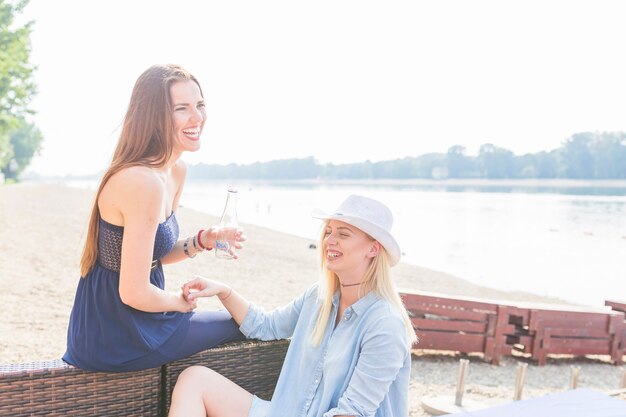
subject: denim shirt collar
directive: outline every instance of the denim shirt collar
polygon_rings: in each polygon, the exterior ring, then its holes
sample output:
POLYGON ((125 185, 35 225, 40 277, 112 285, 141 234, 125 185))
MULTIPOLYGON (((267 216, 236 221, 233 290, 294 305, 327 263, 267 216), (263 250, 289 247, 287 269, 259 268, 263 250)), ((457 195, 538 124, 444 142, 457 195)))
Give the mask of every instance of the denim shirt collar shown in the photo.
MULTIPOLYGON (((370 306, 376 302, 379 298, 372 290, 356 302, 346 309, 348 310, 352 310, 355 314, 359 315, 366 311, 370 306)), ((340 295, 340 291, 338 291, 334 294, 332 302, 335 309, 338 309, 339 299, 340 295)))

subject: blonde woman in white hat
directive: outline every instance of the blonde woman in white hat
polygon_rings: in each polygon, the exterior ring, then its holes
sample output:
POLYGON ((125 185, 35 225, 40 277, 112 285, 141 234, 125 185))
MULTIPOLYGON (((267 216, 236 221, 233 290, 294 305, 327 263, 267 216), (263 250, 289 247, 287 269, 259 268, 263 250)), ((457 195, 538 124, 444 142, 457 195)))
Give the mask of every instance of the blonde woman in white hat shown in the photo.
POLYGON ((408 417, 408 391, 411 361, 410 348, 417 338, 392 280, 390 268, 400 260, 401 251, 391 232, 393 219, 390 210, 381 202, 361 196, 352 195, 348 197, 334 213, 314 212, 313 216, 324 220, 320 242, 322 280, 287 305, 268 313, 246 300, 229 286, 200 277, 184 285, 183 292, 190 300, 207 296, 218 296, 247 337, 268 340, 291 338, 291 342, 271 401, 263 401, 209 368, 196 366, 186 369, 179 377, 173 393, 170 417, 210 416, 247 417, 304 417, 357 416, 408 417))

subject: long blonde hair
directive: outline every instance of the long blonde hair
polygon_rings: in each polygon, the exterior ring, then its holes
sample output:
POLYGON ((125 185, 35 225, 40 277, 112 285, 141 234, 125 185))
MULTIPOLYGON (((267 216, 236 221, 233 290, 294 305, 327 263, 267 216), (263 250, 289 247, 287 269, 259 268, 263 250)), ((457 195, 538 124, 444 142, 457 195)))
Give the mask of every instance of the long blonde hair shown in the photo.
MULTIPOLYGON (((388 253, 381 244, 381 249, 378 255, 372 259, 359 289, 359 297, 371 292, 384 299, 397 309, 404 321, 407 339, 410 345, 418 340, 405 307, 400 297, 393 281, 388 253)), ((319 346, 323 339, 325 331, 331 319, 333 295, 340 289, 340 282, 338 276, 332 271, 326 268, 326 257, 323 251, 323 242, 325 237, 328 220, 323 223, 319 243, 321 273, 318 297, 321 303, 321 307, 311 338, 313 345, 319 346)))
POLYGON ((180 66, 171 64, 166 65, 154 65, 142 73, 135 83, 127 111, 125 116, 121 133, 110 165, 104 174, 97 192, 91 213, 86 240, 83 250, 80 265, 81 276, 85 277, 92 269, 97 261, 98 253, 98 238, 100 214, 98 204, 98 199, 107 181, 115 174, 123 169, 134 166, 146 166, 154 168, 162 168, 172 156, 173 148, 174 129, 171 115, 173 110, 170 93, 170 86, 174 83, 180 81, 192 81, 197 84, 202 96, 202 90, 196 78, 180 66))

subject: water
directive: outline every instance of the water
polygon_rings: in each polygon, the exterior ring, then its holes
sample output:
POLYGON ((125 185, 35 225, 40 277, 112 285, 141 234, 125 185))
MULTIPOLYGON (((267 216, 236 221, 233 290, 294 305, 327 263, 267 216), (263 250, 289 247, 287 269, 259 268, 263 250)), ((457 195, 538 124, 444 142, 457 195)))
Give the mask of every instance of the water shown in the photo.
MULTIPOLYGON (((233 182, 239 189, 238 213, 240 222, 255 224, 316 240, 321 222, 309 216, 313 207, 332 211, 348 194, 356 193, 383 200, 395 213, 394 233, 404 253, 402 261, 457 275, 478 284, 506 290, 521 290, 591 305, 603 305, 605 299, 626 299, 626 187, 619 185, 574 187, 570 185, 530 186, 491 184, 442 186, 435 182, 381 182, 315 183, 293 181, 255 182, 233 182)), ((189 180, 181 197, 181 204, 217 216, 221 215, 229 182, 189 180)))

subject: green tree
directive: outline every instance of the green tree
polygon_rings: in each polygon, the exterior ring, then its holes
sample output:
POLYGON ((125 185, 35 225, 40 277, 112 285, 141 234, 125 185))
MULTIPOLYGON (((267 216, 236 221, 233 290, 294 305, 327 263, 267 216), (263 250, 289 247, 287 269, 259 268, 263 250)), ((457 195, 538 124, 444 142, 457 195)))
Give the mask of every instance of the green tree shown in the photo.
POLYGON ((594 138, 590 145, 590 150, 593 162, 593 177, 597 179, 622 179, 626 178, 626 134, 622 132, 606 132, 602 133, 596 133, 594 138))
POLYGON ((9 136, 7 132, 0 131, 0 168, 4 167, 10 162, 13 157, 14 153, 11 145, 9 136))
POLYGON ((538 171, 537 167, 536 154, 527 154, 520 156, 514 157, 516 169, 515 176, 517 178, 538 178, 538 171))
POLYGON ((509 150, 488 143, 480 146, 478 159, 482 168, 484 177, 491 179, 512 178, 514 177, 515 168, 514 161, 514 154, 509 150))
POLYGON ((418 156, 415 160, 412 172, 413 172, 414 178, 433 178, 433 174, 446 167, 446 155, 441 153, 429 153, 418 156))
POLYGON ((587 132, 573 134, 564 144, 560 149, 560 175, 566 178, 579 179, 588 179, 593 178, 593 157, 590 148, 594 139, 593 133, 587 132))
POLYGON ((10 144, 12 148, 13 154, 12 160, 16 162, 15 170, 10 169, 11 165, 8 163, 1 169, 6 178, 17 178, 24 170, 28 165, 35 154, 39 152, 42 139, 42 135, 38 128, 32 123, 23 122, 21 127, 15 130, 10 133, 10 144))
POLYGON ((545 179, 557 177, 557 160, 556 156, 557 151, 546 152, 545 150, 534 154, 527 154, 515 157, 515 165, 516 167, 515 178, 538 178, 545 179))
POLYGON ((29 0, 13 1, 0 0, 0 168, 4 169, 16 154, 14 150, 10 136, 11 132, 22 127, 27 116, 33 112, 28 108, 35 91, 35 85, 33 79, 34 66, 29 62, 30 50, 30 36, 32 28, 32 22, 27 23, 20 27, 15 27, 15 16, 22 12, 29 0))
POLYGON ((459 145, 454 145, 447 150, 447 160, 448 178, 463 178, 468 170, 470 164, 466 156, 466 147, 459 145))

